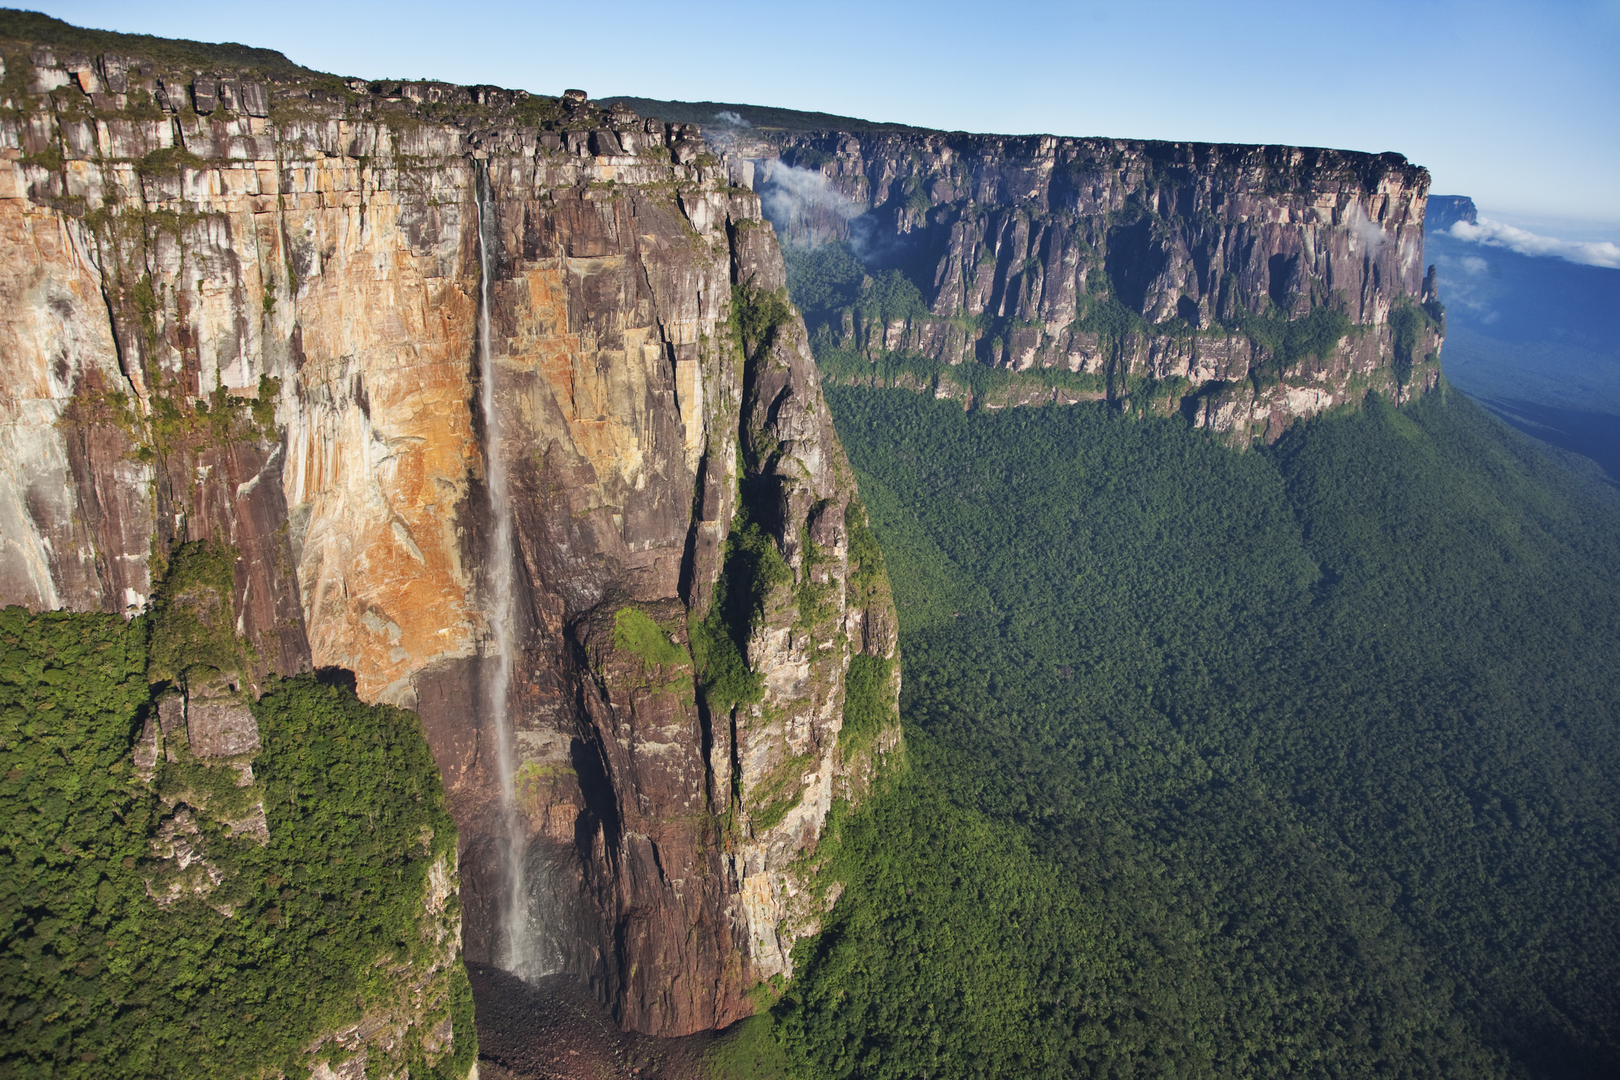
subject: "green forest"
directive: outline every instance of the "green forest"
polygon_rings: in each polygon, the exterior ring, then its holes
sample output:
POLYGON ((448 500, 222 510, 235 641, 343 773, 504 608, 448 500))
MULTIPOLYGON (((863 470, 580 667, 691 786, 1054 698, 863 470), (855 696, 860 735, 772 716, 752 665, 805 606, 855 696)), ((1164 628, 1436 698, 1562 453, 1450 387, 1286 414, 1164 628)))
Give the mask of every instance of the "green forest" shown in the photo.
POLYGON ((1457 393, 1443 388, 1399 410, 1379 398, 1293 427, 1276 445, 1235 453, 1177 419, 1132 419, 1102 404, 973 412, 908 391, 830 387, 825 391, 857 475, 900 604, 909 771, 857 811, 836 816, 824 848, 844 889, 820 936, 799 945, 795 977, 770 1013, 780 1064, 801 1077, 1608 1077, 1620 1070, 1620 793, 1620 506, 1457 393))
MULTIPOLYGON (((302 1075, 309 1065, 311 1036, 357 1022, 368 1007, 401 998, 400 978, 420 983, 429 1027, 448 1017, 456 1036, 453 1054, 408 1050, 404 1061, 413 1077, 464 1075, 476 1055, 469 984, 459 963, 438 970, 447 945, 433 940, 424 909, 430 866, 441 859, 454 866, 456 835, 420 724, 413 713, 358 702, 350 685, 327 685, 312 675, 272 681, 252 708, 262 746, 251 762, 209 763, 190 754, 182 726, 167 739, 149 777, 140 776, 132 752, 169 681, 148 682, 167 664, 232 658, 197 646, 197 624, 160 600, 154 613, 128 623, 113 615, 0 611, 0 1016, 0 1077, 136 1077, 302 1075), (186 876, 162 850, 167 836, 181 838, 201 857, 186 876), (261 803, 268 840, 229 824, 250 818, 261 803)), ((202 550, 178 560, 173 576, 206 579, 219 554, 202 550)), ((444 917, 456 916, 452 893, 444 917)))

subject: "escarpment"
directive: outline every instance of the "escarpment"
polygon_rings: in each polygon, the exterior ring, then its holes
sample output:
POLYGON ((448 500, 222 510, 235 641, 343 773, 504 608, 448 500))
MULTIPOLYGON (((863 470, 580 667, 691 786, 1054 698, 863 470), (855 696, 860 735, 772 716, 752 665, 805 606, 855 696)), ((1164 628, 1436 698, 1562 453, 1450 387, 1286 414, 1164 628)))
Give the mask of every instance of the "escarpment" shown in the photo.
POLYGON ((596 107, 575 91, 557 100, 486 87, 344 81, 269 62, 71 52, 43 42, 6 40, 0 111, 0 493, 0 603, 139 614, 179 544, 204 540, 235 549, 232 604, 250 686, 312 668, 351 671, 360 697, 420 712, 459 830, 463 945, 469 961, 499 961, 507 859, 528 860, 528 922, 541 968, 587 977, 628 1028, 669 1035, 720 1025, 748 1012, 747 990, 789 967, 788 951, 822 913, 798 869, 835 800, 856 797, 899 743, 894 613, 848 467, 824 406, 802 319, 780 299, 784 267, 757 193, 736 185, 695 128, 596 107), (497 651, 489 619, 496 514, 510 514, 513 779, 504 791, 485 686, 497 651), (880 672, 880 723, 845 729, 847 671, 880 672), (508 505, 491 507, 486 481, 496 455, 505 468, 508 505), (488 363, 480 359, 481 261, 488 264, 488 363), (509 801, 523 824, 518 844, 499 825, 509 801), (488 383, 498 424, 479 413, 488 383))
MULTIPOLYGON (((1139 410, 1176 411, 1238 443, 1275 438, 1289 422, 1377 390, 1398 401, 1436 384, 1442 326, 1432 282, 1423 271, 1422 227, 1429 175, 1400 156, 1313 149, 1038 136, 1008 137, 910 130, 849 132, 768 129, 742 132, 726 146, 737 179, 758 190, 785 243, 804 250, 842 241, 873 279, 807 316, 826 350, 870 359, 909 358, 898 378, 990 404, 1106 398, 1139 410)), ((841 363, 830 369, 834 377, 869 381, 886 369, 841 363)))

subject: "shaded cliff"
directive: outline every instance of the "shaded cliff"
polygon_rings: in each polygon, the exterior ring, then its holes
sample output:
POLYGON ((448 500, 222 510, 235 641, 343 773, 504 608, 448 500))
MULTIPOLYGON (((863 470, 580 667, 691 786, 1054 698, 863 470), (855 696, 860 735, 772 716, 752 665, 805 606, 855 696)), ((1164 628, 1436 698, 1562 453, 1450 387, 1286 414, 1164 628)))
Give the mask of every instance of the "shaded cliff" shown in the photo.
POLYGON ((835 800, 855 796, 898 741, 893 605, 820 392, 802 319, 780 299, 784 267, 756 194, 735 185, 692 127, 596 108, 575 91, 558 100, 487 87, 343 81, 269 59, 93 35, 72 49, 28 39, 12 19, 0 106, 0 351, 9 361, 0 382, 0 600, 33 608, 141 612, 175 547, 204 539, 235 545, 233 603, 251 692, 273 673, 346 668, 362 698, 420 712, 460 831, 464 946, 470 961, 498 958, 506 859, 527 858, 533 950, 545 969, 587 976, 628 1027, 665 1034, 719 1025, 747 1012, 746 991, 788 966, 787 950, 819 917, 794 868, 835 800), (494 721, 481 690, 497 650, 488 619, 495 514, 511 515, 515 662, 509 697, 524 844, 503 833, 494 721), (881 718, 864 738, 843 735, 850 665, 881 673, 881 718), (479 365, 480 208, 489 263, 490 363, 479 365), (504 464, 511 505, 491 510, 486 484, 492 454, 504 464), (476 404, 487 381, 497 409, 494 441, 476 404))
POLYGON ((1423 220, 1426 231, 1432 234, 1449 230, 1452 225, 1459 221, 1477 225, 1478 211, 1471 197, 1463 196, 1431 195, 1427 201, 1426 211, 1423 220))
MULTIPOLYGON (((807 130, 773 114, 759 127, 726 128, 722 144, 736 178, 756 190, 786 243, 800 250, 842 243, 860 268, 822 311, 805 311, 820 344, 873 361, 900 355, 914 360, 912 381, 993 404, 1106 397, 1136 409, 1179 412, 1240 442, 1275 438, 1294 417, 1311 415, 1376 389, 1400 401, 1435 384, 1443 327, 1422 262, 1422 226, 1429 174, 1400 157, 1321 149, 948 133, 870 125, 854 130, 807 130), (990 380, 937 370, 966 363, 1025 376, 990 380)), ((858 366, 835 365, 833 377, 866 382, 858 366)))

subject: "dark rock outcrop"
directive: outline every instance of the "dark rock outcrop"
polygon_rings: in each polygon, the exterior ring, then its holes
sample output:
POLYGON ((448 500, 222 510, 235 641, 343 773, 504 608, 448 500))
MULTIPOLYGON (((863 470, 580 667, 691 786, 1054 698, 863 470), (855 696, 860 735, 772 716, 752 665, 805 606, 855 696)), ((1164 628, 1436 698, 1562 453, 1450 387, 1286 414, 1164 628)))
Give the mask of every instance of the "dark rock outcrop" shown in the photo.
POLYGON ((1448 231, 1458 221, 1473 225, 1478 225, 1478 212, 1473 200, 1466 196, 1430 195, 1428 199, 1423 222, 1424 230, 1432 232, 1448 231))

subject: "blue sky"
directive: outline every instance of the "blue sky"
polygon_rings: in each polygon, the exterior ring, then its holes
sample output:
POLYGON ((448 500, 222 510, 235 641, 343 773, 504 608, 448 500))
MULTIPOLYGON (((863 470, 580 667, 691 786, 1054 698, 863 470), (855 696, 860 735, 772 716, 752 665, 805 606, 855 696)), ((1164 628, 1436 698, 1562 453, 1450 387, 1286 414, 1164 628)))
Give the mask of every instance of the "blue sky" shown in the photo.
POLYGON ((78 25, 277 48, 306 66, 364 77, 425 77, 506 85, 549 94, 577 86, 593 93, 778 105, 952 129, 1318 145, 1403 153, 1434 174, 1434 192, 1472 195, 1488 214, 1574 240, 1620 238, 1620 2, 1472 3, 1366 0, 1341 3, 1229 0, 1093 3, 836 2, 781 5, 714 0, 585 2, 363 3, 176 4, 129 0, 56 0, 38 8, 78 25))

